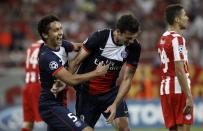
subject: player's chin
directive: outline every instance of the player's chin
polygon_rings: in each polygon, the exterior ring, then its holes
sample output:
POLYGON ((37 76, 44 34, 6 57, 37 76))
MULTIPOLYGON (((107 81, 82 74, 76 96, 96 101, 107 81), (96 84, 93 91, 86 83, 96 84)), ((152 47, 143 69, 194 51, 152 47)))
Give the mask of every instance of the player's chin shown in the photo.
POLYGON ((62 40, 58 40, 56 41, 57 45, 62 45, 62 40))

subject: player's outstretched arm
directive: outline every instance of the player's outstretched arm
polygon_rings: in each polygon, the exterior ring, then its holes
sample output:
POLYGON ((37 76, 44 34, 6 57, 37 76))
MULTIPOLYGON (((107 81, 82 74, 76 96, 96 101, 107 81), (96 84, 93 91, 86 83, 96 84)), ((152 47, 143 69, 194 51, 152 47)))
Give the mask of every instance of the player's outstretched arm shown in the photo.
POLYGON ((137 68, 133 68, 125 65, 124 72, 123 76, 124 74, 124 76, 119 89, 117 96, 112 105, 109 106, 105 112, 107 113, 109 112, 111 113, 108 119, 107 120, 108 123, 112 123, 115 117, 116 112, 116 108, 121 102, 127 94, 130 89, 131 82, 134 76, 136 69, 137 68))
POLYGON ((99 63, 99 64, 95 70, 88 73, 82 74, 73 74, 64 68, 63 68, 55 74, 55 77, 64 82, 70 85, 76 85, 82 82, 87 81, 93 78, 98 76, 102 76, 106 74, 109 67, 109 65, 103 65, 103 63, 99 63))
POLYGON ((73 60, 70 61, 69 64, 68 70, 72 73, 75 73, 81 63, 89 54, 90 53, 86 51, 82 48, 80 48, 80 50, 73 60))
POLYGON ((176 75, 177 77, 182 90, 186 96, 187 97, 186 104, 185 108, 183 112, 186 114, 188 114, 192 108, 193 107, 193 103, 191 91, 190 91, 188 82, 187 77, 184 70, 184 61, 175 61, 175 69, 176 75))

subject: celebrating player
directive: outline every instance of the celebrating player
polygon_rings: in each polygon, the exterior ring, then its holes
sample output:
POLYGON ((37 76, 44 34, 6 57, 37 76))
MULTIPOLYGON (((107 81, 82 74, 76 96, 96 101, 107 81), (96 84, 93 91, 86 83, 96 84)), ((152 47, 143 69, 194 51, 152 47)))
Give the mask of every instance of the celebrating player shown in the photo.
POLYGON ((38 26, 38 31, 40 35, 44 42, 40 48, 39 55, 39 66, 41 86, 41 91, 39 103, 39 108, 40 114, 42 118, 48 125, 48 131, 70 131, 68 130, 77 131, 92 131, 92 128, 88 126, 75 115, 63 106, 63 89, 61 92, 60 86, 55 86, 53 85, 56 80, 60 80, 68 84, 73 85, 86 81, 94 77, 100 76, 104 75, 107 71, 109 65, 104 65, 100 63, 94 71, 84 74, 79 75, 75 74, 75 75, 71 74, 66 68, 68 65, 67 57, 69 52, 73 50, 73 45, 69 42, 62 40, 63 34, 62 25, 57 17, 51 15, 43 18, 39 21, 38 26))
POLYGON ((109 123, 113 123, 113 124, 117 130, 124 131, 130 130, 128 120, 128 111, 127 106, 125 100, 123 100, 130 88, 131 82, 135 73, 139 60, 140 55, 141 47, 139 43, 136 39, 139 31, 139 24, 137 20, 131 14, 127 14, 122 16, 118 21, 115 29, 106 29, 95 32, 84 42, 83 46, 73 61, 71 61, 69 66, 70 70, 75 71, 79 65, 78 74, 85 73, 91 71, 101 62, 110 64, 109 70, 106 75, 95 78, 83 83, 76 86, 77 93, 76 106, 76 112, 78 116, 86 122, 90 126, 93 128, 102 113, 109 123), (122 74, 121 83, 116 82, 119 78, 119 73, 122 67, 122 74))

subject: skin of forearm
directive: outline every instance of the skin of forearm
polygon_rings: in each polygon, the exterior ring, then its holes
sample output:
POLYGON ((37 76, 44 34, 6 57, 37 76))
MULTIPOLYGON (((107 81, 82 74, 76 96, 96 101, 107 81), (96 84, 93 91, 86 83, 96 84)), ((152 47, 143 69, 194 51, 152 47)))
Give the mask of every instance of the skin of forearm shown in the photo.
POLYGON ((73 61, 70 61, 68 69, 71 73, 75 73, 77 70, 80 64, 80 62, 76 60, 71 60, 73 61))
POLYGON ((189 88, 187 78, 185 72, 184 73, 183 69, 179 69, 176 71, 176 75, 177 77, 182 90, 184 92, 187 97, 191 97, 191 93, 189 88))
POLYGON ((126 81, 121 83, 117 96, 114 102, 115 105, 116 103, 116 106, 119 105, 124 98, 126 96, 130 89, 131 81, 132 80, 128 80, 126 81))
POLYGON ((94 71, 88 73, 82 74, 77 75, 79 74, 75 74, 71 76, 70 75, 68 79, 68 77, 64 77, 62 78, 64 82, 70 85, 76 85, 82 82, 87 81, 97 76, 99 76, 97 75, 99 74, 94 71))

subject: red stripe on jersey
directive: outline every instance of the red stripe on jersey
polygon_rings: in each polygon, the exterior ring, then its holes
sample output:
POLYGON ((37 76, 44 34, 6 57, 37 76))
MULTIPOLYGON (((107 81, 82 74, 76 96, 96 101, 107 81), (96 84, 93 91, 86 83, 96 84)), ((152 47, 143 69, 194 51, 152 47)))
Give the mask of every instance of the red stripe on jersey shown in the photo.
POLYGON ((52 73, 52 77, 53 76, 63 68, 65 67, 63 66, 62 66, 56 70, 52 73))
POLYGON ((108 73, 104 75, 106 76, 101 76, 89 81, 89 92, 92 96, 93 95, 104 93, 109 91, 110 90, 113 83, 113 81, 115 77, 116 73, 114 72, 108 72, 108 73))
MULTIPOLYGON (((178 44, 183 46, 183 37, 178 37, 178 44)), ((183 52, 180 52, 180 58, 183 59, 184 59, 184 57, 183 52)))

